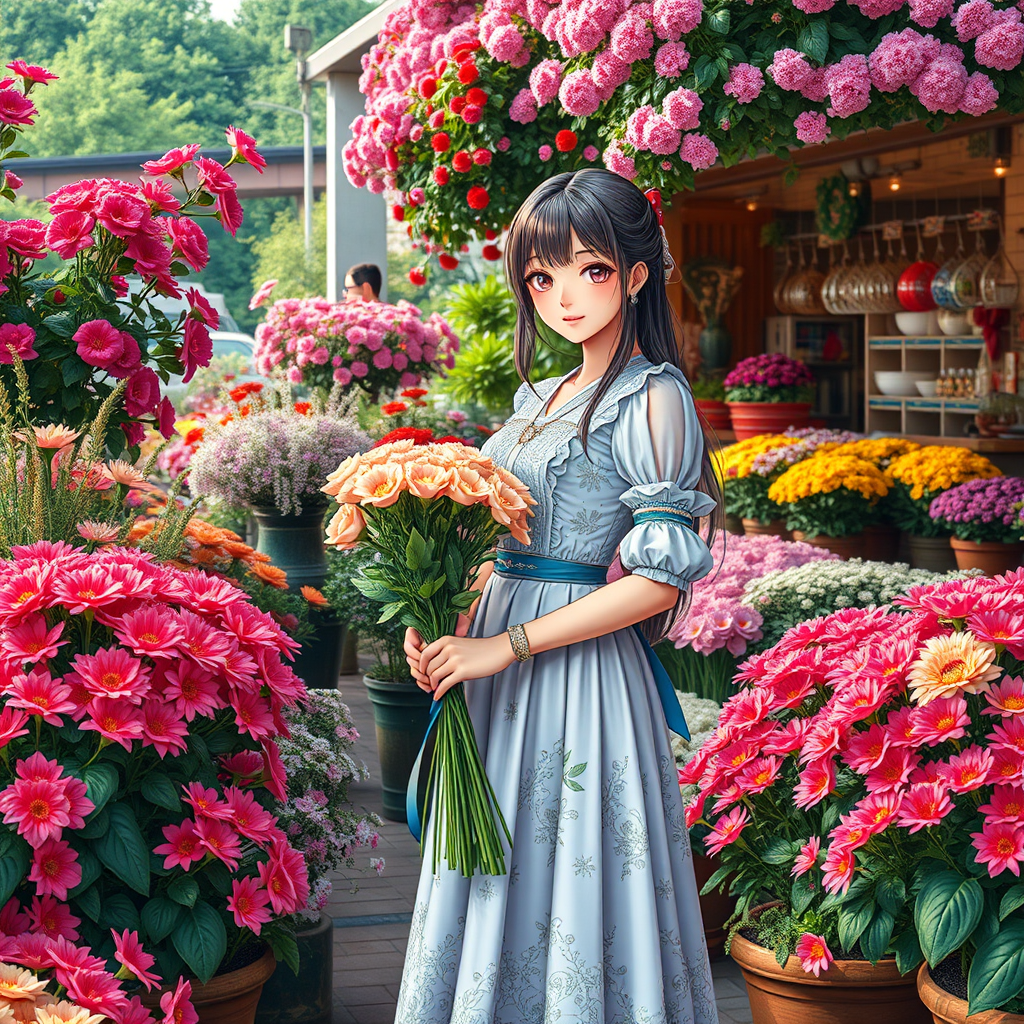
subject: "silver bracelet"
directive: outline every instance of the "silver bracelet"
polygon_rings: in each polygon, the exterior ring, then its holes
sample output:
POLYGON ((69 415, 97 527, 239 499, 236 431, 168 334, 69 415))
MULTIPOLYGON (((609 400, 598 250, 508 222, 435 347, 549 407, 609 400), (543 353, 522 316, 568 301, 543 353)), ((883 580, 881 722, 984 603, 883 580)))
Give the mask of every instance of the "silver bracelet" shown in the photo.
POLYGON ((513 651, 517 660, 523 662, 530 659, 532 654, 525 630, 523 624, 515 624, 508 627, 507 632, 509 636, 513 651))

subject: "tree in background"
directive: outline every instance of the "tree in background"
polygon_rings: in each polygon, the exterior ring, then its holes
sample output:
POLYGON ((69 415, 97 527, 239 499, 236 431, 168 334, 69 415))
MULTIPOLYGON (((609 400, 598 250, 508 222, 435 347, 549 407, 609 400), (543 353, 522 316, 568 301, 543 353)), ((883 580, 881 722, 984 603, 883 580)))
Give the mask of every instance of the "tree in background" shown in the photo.
POLYGON ((253 241, 252 248, 255 258, 251 283, 253 291, 265 280, 276 279, 275 298, 323 296, 326 288, 326 261, 327 227, 326 197, 321 197, 315 204, 313 210, 313 248, 308 257, 305 248, 304 227, 291 208, 277 213, 267 235, 253 241))

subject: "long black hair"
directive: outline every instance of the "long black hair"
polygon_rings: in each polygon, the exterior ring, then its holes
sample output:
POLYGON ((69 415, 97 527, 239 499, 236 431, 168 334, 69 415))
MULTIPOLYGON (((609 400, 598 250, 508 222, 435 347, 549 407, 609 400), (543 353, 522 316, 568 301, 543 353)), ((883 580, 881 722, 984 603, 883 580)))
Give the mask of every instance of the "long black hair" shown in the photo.
MULTIPOLYGON (((568 266, 574 262, 572 232, 586 248, 603 255, 618 269, 620 285, 620 335, 608 369, 600 380, 580 419, 580 436, 585 452, 590 421, 599 403, 630 360, 637 342, 644 357, 654 364, 668 363, 682 370, 679 322, 669 301, 665 283, 663 238, 657 215, 644 193, 631 182, 603 168, 587 168, 574 172, 563 172, 544 181, 532 192, 514 216, 506 242, 504 263, 506 279, 516 298, 515 365, 522 380, 529 381, 535 355, 538 335, 533 297, 526 281, 526 265, 532 256, 549 266, 568 266), (649 273, 634 305, 628 296, 631 268, 643 261, 649 273)), ((725 523, 721 489, 712 459, 718 443, 701 418, 703 442, 699 488, 717 501, 716 509, 707 519, 706 540, 709 545, 725 523)), ((651 642, 662 639, 676 617, 684 612, 689 602, 689 587, 675 608, 644 622, 644 631, 651 642)))

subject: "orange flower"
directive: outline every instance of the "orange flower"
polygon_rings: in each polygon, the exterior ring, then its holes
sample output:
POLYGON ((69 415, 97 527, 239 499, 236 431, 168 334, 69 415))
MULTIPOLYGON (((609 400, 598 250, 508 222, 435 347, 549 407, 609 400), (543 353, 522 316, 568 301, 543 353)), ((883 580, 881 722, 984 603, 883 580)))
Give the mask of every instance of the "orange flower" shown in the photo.
POLYGON ((370 504, 380 507, 387 507, 395 503, 403 490, 408 489, 401 465, 385 464, 372 467, 355 481, 350 492, 363 504, 370 504))
POLYGON ((294 404, 294 410, 301 415, 307 415, 310 411, 311 407, 311 403, 303 401, 294 404))
POLYGON ((229 413, 221 417, 218 421, 219 425, 224 426, 233 421, 234 418, 232 414, 229 413))
POLYGON ((196 427, 189 430, 184 437, 184 445, 191 447, 196 446, 203 441, 205 429, 201 427, 196 427))
POLYGON ((219 545, 226 539, 225 531, 204 520, 192 518, 188 523, 185 530, 186 536, 194 537, 200 544, 209 545, 219 545))
POLYGON ((405 412, 408 408, 408 404, 403 402, 394 401, 386 403, 381 406, 381 410, 385 415, 390 416, 405 412))
POLYGON ((191 560, 194 564, 203 566, 215 564, 218 559, 218 548, 204 545, 200 545, 191 552, 191 560))
POLYGON ((253 564, 250 570, 252 574, 262 581, 281 590, 287 589, 287 575, 284 570, 269 564, 258 562, 253 564))
POLYGON ((221 545, 226 552, 234 558, 243 561, 249 561, 254 553, 253 548, 241 541, 228 539, 223 541, 221 545))
MULTIPOLYGON (((45 449, 61 449, 71 444, 80 436, 80 432, 72 430, 62 424, 58 425, 49 424, 43 427, 33 426, 37 447, 45 449)), ((23 442, 27 440, 27 435, 22 432, 16 432, 14 436, 23 442)))
POLYGON ((926 640, 920 656, 909 669, 907 680, 914 701, 922 706, 937 698, 958 696, 964 693, 977 694, 988 691, 990 682, 1000 676, 1002 669, 993 663, 996 656, 995 645, 978 641, 970 632, 955 632, 948 636, 939 636, 926 640))
POLYGON ((259 393, 263 388, 263 384, 258 382, 247 382, 229 392, 230 397, 236 404, 241 402, 251 394, 259 393))
MULTIPOLYGON (((343 491, 347 491, 352 481, 361 471, 364 465, 361 455, 357 454, 345 459, 327 478, 327 483, 320 489, 325 493, 332 496, 337 496, 343 491)), ((342 497, 338 497, 339 504, 349 499, 342 497)))
POLYGON ((491 488, 487 478, 471 466, 457 466, 453 472, 452 482, 445 490, 444 494, 463 506, 487 502, 491 492, 491 488))
POLYGON ((453 483, 453 470, 433 463, 429 458, 423 461, 417 460, 406 464, 404 469, 409 491, 418 497, 427 499, 434 498, 453 483))
POLYGON ((342 549, 352 548, 358 540, 365 526, 365 521, 361 510, 358 505, 350 504, 344 504, 333 516, 327 528, 327 543, 342 549))
POLYGON ((129 543, 135 543, 143 539, 151 534, 154 528, 155 524, 151 522, 141 521, 137 521, 131 528, 128 537, 129 543))
POLYGON ((251 405, 247 404, 239 406, 239 412, 242 418, 246 417, 251 413, 252 409, 251 405))
POLYGON ((310 586, 300 586, 300 594, 306 599, 309 604, 315 607, 322 608, 329 606, 329 602, 319 590, 310 586))

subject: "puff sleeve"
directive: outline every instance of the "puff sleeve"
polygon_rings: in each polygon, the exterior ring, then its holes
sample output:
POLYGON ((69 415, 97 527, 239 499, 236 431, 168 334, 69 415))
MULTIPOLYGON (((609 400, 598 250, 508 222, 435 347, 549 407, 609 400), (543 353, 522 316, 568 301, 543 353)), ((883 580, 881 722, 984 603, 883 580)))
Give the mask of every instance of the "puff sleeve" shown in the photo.
MULTIPOLYGON (((696 517, 707 516, 715 507, 715 499, 698 490, 704 440, 689 391, 683 380, 665 371, 648 378, 645 386, 620 404, 612 435, 612 455, 618 472, 633 485, 619 496, 621 501, 635 512, 648 507, 669 507, 696 517)), ((677 520, 667 518, 646 521, 633 526, 620 542, 619 555, 622 566, 634 574, 684 589, 707 574, 713 566, 712 556, 698 533, 677 520)))

